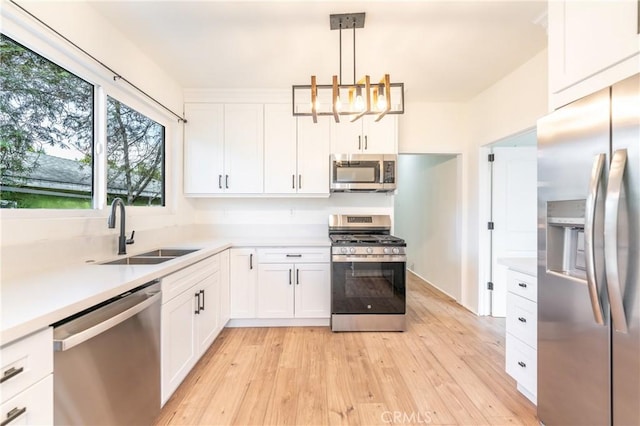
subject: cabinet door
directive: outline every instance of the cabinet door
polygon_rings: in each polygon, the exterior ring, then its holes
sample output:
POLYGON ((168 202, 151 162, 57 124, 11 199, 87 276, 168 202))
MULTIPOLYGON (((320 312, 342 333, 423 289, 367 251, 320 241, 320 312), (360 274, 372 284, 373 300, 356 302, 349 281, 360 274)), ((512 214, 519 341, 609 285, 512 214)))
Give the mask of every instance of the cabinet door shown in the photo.
POLYGON ((330 120, 319 118, 317 124, 305 117, 298 118, 297 147, 297 158, 298 172, 297 183, 298 193, 313 194, 329 194, 330 147, 330 120))
POLYGON ((294 313, 294 298, 293 294, 294 290, 293 286, 294 282, 294 264, 259 264, 258 275, 259 278, 257 296, 258 318, 292 318, 294 313))
POLYGON ((194 330, 195 330, 195 309, 196 305, 194 296, 195 286, 194 291, 188 290, 162 306, 161 338, 162 390, 162 403, 166 402, 191 369, 197 360, 194 330))
POLYGON ((224 129, 225 151, 224 161, 225 167, 224 186, 227 193, 263 193, 263 151, 264 147, 263 132, 263 104, 225 104, 224 109, 224 129))
POLYGON ((363 126, 363 152, 375 154, 393 154, 397 153, 397 117, 394 115, 386 115, 379 121, 375 123, 375 116, 365 116, 361 118, 363 126))
POLYGON ((255 249, 230 249, 230 290, 231 312, 231 318, 256 318, 256 293, 257 275, 255 249))
POLYGON ((282 194, 295 193, 298 186, 298 179, 296 165, 296 120, 292 113, 290 104, 273 104, 264 106, 265 121, 264 126, 265 159, 264 163, 265 167, 264 173, 265 193, 282 194))
POLYGON ((329 263, 310 263, 308 264, 296 264, 294 273, 295 299, 295 317, 300 318, 330 318, 330 267, 329 263))
MULTIPOLYGON (((638 1, 551 1, 549 5, 549 82, 551 93, 556 93, 572 85, 614 66, 638 53, 640 47, 638 31, 638 1)), ((601 82, 583 95, 614 83, 621 77, 616 76, 614 81, 601 82)), ((635 61, 635 72, 637 72, 637 60, 635 61)))
POLYGON ((218 329, 219 307, 220 299, 220 271, 218 270, 206 278, 194 287, 195 291, 200 295, 195 299, 198 304, 194 312, 196 319, 196 341, 198 358, 205 352, 214 340, 217 335, 218 329))
POLYGON ((222 104, 187 104, 185 106, 185 115, 188 121, 185 125, 184 158, 183 170, 184 182, 184 193, 189 194, 208 194, 219 193, 223 191, 222 180, 223 176, 224 144, 223 120, 224 112, 222 104))
POLYGON ((226 250, 219 254, 220 258, 220 302, 218 327, 220 330, 225 327, 230 318, 230 260, 229 262, 230 254, 230 250, 226 250))
POLYGON ((340 154, 352 154, 361 153, 363 150, 363 145, 364 141, 362 135, 362 119, 359 119, 351 124, 349 116, 340 116, 341 121, 337 124, 334 119, 330 121, 331 133, 331 153, 340 154))

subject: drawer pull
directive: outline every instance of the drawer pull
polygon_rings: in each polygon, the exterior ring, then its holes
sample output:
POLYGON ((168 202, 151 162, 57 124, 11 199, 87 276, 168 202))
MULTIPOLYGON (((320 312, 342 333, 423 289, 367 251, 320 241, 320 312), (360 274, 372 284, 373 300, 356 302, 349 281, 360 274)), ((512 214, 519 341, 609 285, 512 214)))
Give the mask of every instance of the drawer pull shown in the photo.
POLYGON ((527 322, 526 318, 522 317, 518 317, 518 320, 523 323, 526 323, 527 322))
POLYGON ((286 254, 286 257, 291 258, 301 258, 302 256, 302 254, 286 254))
POLYGON ((520 367, 525 368, 526 368, 526 363, 525 363, 521 361, 519 361, 518 364, 520 367))
POLYGON ((523 288, 527 288, 527 284, 523 282, 519 282, 518 285, 519 287, 523 288))
POLYGON ((21 367, 16 369, 15 367, 11 367, 11 368, 5 371, 0 379, 0 383, 2 383, 11 378, 23 372, 25 368, 21 367))
POLYGON ((6 416, 6 419, 1 422, 0 421, 0 426, 5 426, 9 424, 20 416, 26 412, 27 408, 25 407, 19 409, 19 408, 15 407, 15 408, 8 412, 6 416))

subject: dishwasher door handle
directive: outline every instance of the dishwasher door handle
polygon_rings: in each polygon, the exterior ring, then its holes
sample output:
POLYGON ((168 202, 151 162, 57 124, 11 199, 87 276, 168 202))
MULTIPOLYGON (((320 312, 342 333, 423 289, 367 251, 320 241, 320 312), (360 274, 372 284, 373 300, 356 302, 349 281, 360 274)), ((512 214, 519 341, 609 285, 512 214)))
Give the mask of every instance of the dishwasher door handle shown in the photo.
MULTIPOLYGON (((65 351, 94 337, 110 329, 132 317, 144 310, 161 299, 161 292, 157 292, 149 295, 140 302, 114 315, 109 315, 102 321, 88 328, 76 332, 63 339, 58 339, 54 337, 54 351, 65 351)), ((95 310, 96 314, 100 310, 95 310)), ((93 314, 89 313, 85 317, 93 314)), ((125 301, 126 298, 120 299, 125 301)))

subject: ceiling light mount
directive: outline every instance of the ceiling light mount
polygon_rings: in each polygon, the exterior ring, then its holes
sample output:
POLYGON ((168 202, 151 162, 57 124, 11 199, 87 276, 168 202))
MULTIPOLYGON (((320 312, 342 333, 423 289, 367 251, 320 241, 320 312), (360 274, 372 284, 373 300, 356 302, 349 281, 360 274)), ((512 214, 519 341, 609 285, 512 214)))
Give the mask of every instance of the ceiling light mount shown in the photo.
POLYGON ((360 13, 333 14, 330 15, 330 30, 351 29, 355 28, 357 29, 364 28, 365 22, 365 15, 367 15, 364 12, 360 13))
POLYGON ((360 13, 334 14, 330 15, 330 30, 340 30, 339 43, 339 53, 340 67, 339 76, 332 76, 332 84, 318 84, 315 74, 311 76, 311 85, 292 85, 292 110, 294 116, 312 116, 315 123, 318 116, 333 116, 336 122, 340 122, 340 116, 349 116, 351 123, 366 115, 376 115, 376 122, 388 114, 404 114, 404 83, 391 83, 389 74, 384 74, 378 82, 372 82, 368 74, 356 81, 356 29, 364 28, 365 20, 365 12, 360 13), (353 44, 353 84, 342 84, 342 30, 352 30, 353 44), (344 102, 348 98, 348 105, 344 102))

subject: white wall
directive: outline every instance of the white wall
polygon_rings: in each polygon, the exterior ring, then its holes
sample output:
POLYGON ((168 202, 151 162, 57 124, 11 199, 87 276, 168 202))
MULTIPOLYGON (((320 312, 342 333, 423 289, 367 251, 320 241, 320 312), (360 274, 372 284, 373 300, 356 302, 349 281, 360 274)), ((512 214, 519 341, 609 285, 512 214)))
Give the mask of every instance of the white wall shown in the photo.
POLYGON ((458 155, 443 155, 421 154, 419 155, 400 155, 398 166, 400 184, 395 199, 395 234, 405 239, 407 243, 407 266, 415 273, 455 299, 460 301, 461 291, 460 239, 460 222, 458 188, 458 155))
MULTIPOLYGON (((68 257, 81 255, 90 257, 115 253, 118 230, 107 229, 107 208, 86 211, 41 210, 37 211, 0 211, 3 278, 8 269, 36 268, 44 256, 63 263, 68 257)), ((42 2, 22 1, 18 2, 37 17, 176 112, 181 113, 183 106, 182 88, 133 44, 93 10, 87 2, 42 2)), ((167 208, 128 208, 127 231, 137 230, 137 244, 151 243, 158 234, 149 231, 160 228, 175 227, 192 223, 193 214, 190 204, 182 195, 182 127, 173 116, 168 122, 166 144, 167 208)), ((2 14, 3 32, 36 51, 56 61, 62 61, 80 75, 92 75, 100 82, 113 81, 112 76, 88 57, 7 1, 2 1, 2 14)), ((123 95, 125 103, 156 108, 159 114, 169 115, 123 82, 114 89, 123 95)))

